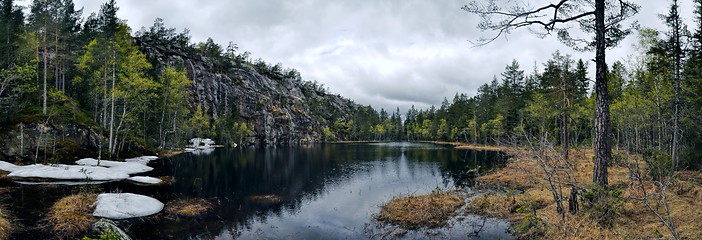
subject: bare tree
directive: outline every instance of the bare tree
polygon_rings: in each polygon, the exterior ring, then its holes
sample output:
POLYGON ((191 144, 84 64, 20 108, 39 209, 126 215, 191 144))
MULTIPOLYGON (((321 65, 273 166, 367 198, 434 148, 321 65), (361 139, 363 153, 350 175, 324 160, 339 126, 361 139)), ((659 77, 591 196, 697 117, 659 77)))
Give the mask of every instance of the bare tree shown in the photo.
POLYGON ((539 7, 532 7, 527 3, 520 1, 509 1, 498 4, 497 0, 480 1, 473 1, 462 8, 467 11, 478 15, 482 18, 478 26, 481 30, 489 30, 498 32, 492 38, 480 39, 478 45, 484 45, 493 41, 502 35, 508 34, 514 29, 527 27, 536 32, 541 38, 556 32, 559 39, 567 45, 578 50, 595 50, 596 76, 595 90, 596 94, 595 129, 594 145, 595 155, 595 164, 592 182, 605 187, 608 183, 607 167, 611 158, 610 114, 607 89, 607 70, 605 54, 606 48, 614 46, 630 33, 630 29, 623 29, 622 24, 625 20, 638 12, 638 6, 623 0, 562 0, 539 7), (569 31, 568 23, 577 23, 583 32, 596 35, 593 41, 571 37, 569 31), (538 27, 543 30, 535 30, 532 26, 538 27), (498 5, 510 5, 503 8, 498 5))

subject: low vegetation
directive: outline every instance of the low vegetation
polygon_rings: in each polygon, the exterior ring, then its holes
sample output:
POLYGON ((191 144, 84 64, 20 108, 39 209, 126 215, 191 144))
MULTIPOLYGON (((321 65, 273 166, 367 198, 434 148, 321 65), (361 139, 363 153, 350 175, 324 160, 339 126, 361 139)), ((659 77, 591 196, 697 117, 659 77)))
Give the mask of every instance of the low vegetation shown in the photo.
POLYGON ((156 177, 161 180, 161 182, 156 184, 158 186, 168 186, 173 185, 176 181, 176 179, 172 176, 159 176, 161 177, 156 177))
POLYGON ((9 237, 13 229, 13 226, 11 222, 8 218, 7 212, 4 208, 0 208, 0 239, 9 239, 9 237))
POLYGON ((87 232, 96 220, 92 215, 94 208, 94 204, 97 198, 97 194, 81 193, 62 198, 53 205, 49 211, 47 219, 52 232, 63 237, 68 237, 87 232))
MULTIPOLYGON (((477 179, 481 187, 503 189, 502 193, 488 193, 473 200, 467 207, 468 211, 476 214, 509 219, 514 222, 513 233, 519 237, 527 239, 534 238, 559 239, 567 238, 578 239, 637 239, 674 238, 661 222, 659 218, 645 206, 641 198, 641 188, 631 181, 627 165, 621 162, 610 167, 610 187, 606 190, 590 187, 583 189, 577 200, 581 203, 578 211, 574 214, 564 211, 564 215, 558 214, 557 205, 543 172, 538 163, 525 151, 513 149, 509 153, 513 155, 506 167, 477 179), (596 201, 593 196, 606 196, 606 200, 596 201)), ((702 172, 681 172, 666 194, 670 214, 680 238, 698 239, 702 238, 702 230, 698 227, 702 219, 702 185, 702 172)), ((590 186, 593 167, 591 150, 574 151, 574 176, 577 186, 590 186)), ((657 191, 654 183, 644 181, 645 189, 649 192, 657 191)), ((648 201, 662 209, 663 202, 648 201)), ((566 203, 571 199, 566 195, 561 201, 566 203)), ((570 192, 570 188, 563 188, 563 192, 570 192)))
POLYGON ((282 202, 284 200, 282 196, 276 195, 255 195, 247 198, 248 200, 256 203, 265 204, 274 204, 282 202))
POLYGON ((464 196, 454 191, 436 191, 425 195, 411 195, 404 197, 397 197, 382 206, 379 214, 376 219, 382 222, 397 225, 405 229, 417 229, 425 227, 433 228, 446 226, 450 218, 456 215, 459 208, 464 205, 464 196))
POLYGON ((213 208, 213 204, 206 200, 202 199, 188 198, 180 199, 168 203, 165 208, 165 211, 168 215, 178 217, 195 217, 200 216, 211 210, 213 208))

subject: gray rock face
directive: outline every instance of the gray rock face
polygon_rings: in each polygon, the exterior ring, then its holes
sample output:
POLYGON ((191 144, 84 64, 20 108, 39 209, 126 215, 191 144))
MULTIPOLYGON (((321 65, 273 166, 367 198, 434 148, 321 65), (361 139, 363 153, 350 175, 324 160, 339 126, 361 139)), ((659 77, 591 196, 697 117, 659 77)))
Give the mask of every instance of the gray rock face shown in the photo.
POLYGON ((254 137, 247 141, 252 144, 267 146, 287 145, 311 142, 320 142, 323 138, 323 127, 330 127, 337 118, 348 118, 353 110, 358 107, 355 103, 338 95, 330 95, 316 89, 309 84, 280 76, 267 76, 258 72, 248 64, 244 64, 227 69, 214 71, 214 64, 207 58, 197 54, 188 53, 170 46, 151 44, 146 40, 137 39, 137 43, 150 59, 156 59, 159 66, 180 66, 186 68, 188 77, 192 82, 190 101, 192 113, 199 104, 214 120, 230 114, 239 116, 241 122, 246 122, 254 125, 254 137))

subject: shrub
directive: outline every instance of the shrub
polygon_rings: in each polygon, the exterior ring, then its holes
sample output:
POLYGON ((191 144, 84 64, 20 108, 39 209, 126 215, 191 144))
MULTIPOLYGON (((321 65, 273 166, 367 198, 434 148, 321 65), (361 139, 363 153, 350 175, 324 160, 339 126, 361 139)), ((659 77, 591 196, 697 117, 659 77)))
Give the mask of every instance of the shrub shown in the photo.
POLYGON ((612 227, 616 216, 620 214, 623 202, 621 189, 614 187, 603 188, 598 186, 593 186, 583 194, 583 206, 600 225, 604 227, 612 227))

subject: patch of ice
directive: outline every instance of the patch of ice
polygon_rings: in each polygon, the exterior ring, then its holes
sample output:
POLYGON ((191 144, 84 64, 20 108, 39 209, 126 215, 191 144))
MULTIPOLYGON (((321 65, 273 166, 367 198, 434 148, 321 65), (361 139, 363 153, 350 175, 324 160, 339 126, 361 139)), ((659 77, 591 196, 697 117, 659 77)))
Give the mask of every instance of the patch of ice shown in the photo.
POLYGON ((164 204, 158 200, 147 196, 140 195, 129 193, 104 193, 99 195, 98 195, 93 216, 114 219, 124 219, 147 216, 155 214, 163 210, 164 204))
POLYGON ((128 180, 133 181, 138 183, 149 184, 157 184, 162 182, 162 180, 158 179, 159 178, 140 176, 135 176, 127 179, 128 180))
MULTIPOLYGON (((114 171, 121 172, 128 174, 135 174, 148 172, 154 169, 138 162, 123 162, 104 160, 99 161, 100 166, 109 168, 114 171)), ((97 167, 98 163, 98 159, 88 158, 77 160, 76 163, 77 164, 85 166, 90 166, 97 167)))
POLYGON ((158 157, 156 156, 140 156, 142 157, 131 158, 125 159, 125 162, 133 162, 140 163, 145 165, 149 163, 150 161, 158 159, 158 157))
POLYGON ((12 177, 31 178, 45 178, 49 179, 72 180, 91 179, 89 180, 100 181, 123 180, 129 177, 128 173, 102 167, 101 167, 66 165, 48 165, 34 164, 36 165, 18 166, 8 176, 12 177))

